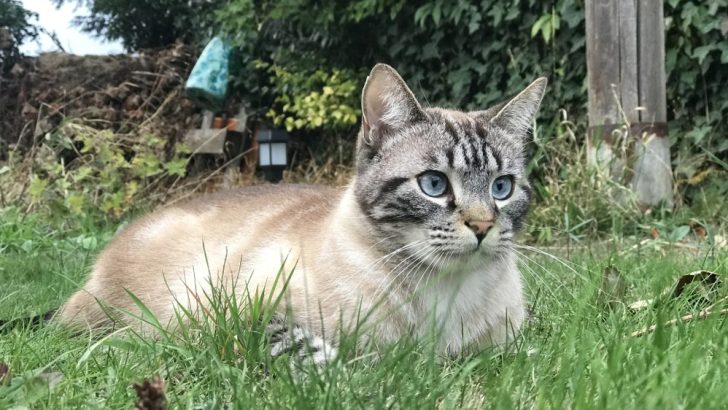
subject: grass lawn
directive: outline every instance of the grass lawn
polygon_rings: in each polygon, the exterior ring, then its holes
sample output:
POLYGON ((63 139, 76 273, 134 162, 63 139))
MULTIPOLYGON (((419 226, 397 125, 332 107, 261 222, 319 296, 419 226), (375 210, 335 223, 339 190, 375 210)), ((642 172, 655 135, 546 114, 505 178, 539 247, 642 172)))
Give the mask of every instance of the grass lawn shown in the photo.
MULTIPOLYGON (((612 265, 622 272, 628 284, 624 302, 656 297, 681 275, 703 268, 725 275, 728 264, 728 250, 713 251, 707 246, 694 251, 657 241, 628 240, 584 244, 579 249, 546 249, 561 259, 523 250, 522 267, 534 316, 516 342, 503 350, 485 350, 455 361, 436 358, 426 342, 416 344, 406 341, 382 353, 377 364, 366 358, 345 357, 318 371, 309 368, 306 376, 291 370, 284 358, 271 363, 251 329, 197 324, 183 333, 151 341, 120 332, 99 339, 86 335, 70 336, 52 325, 30 328, 22 326, 0 330, 0 360, 8 365, 12 378, 0 384, 0 408, 24 405, 33 408, 131 408, 137 397, 132 384, 157 375, 165 379, 167 399, 172 408, 499 408, 725 408, 728 377, 728 315, 713 315, 705 320, 663 327, 644 337, 631 337, 633 331, 696 311, 695 298, 662 299, 635 313, 621 306, 610 309, 600 303, 599 292, 605 267, 612 265)), ((5 319, 41 313, 60 304, 83 280, 96 254, 117 227, 77 229, 70 233, 48 227, 31 215, 23 219, 17 212, 0 213, 0 318, 5 319)), ((728 293, 723 285, 712 298, 722 298, 728 293)))

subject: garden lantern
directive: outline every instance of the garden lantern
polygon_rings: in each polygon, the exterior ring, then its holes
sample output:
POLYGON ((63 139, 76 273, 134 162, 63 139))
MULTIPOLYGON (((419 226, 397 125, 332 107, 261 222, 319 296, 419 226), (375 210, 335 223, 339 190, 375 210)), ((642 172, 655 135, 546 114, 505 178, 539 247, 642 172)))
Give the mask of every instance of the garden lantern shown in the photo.
POLYGON ((287 143, 289 139, 288 133, 282 129, 262 129, 257 132, 256 139, 258 143, 259 158, 258 163, 265 176, 266 180, 273 182, 277 182, 282 179, 283 171, 287 164, 287 143))

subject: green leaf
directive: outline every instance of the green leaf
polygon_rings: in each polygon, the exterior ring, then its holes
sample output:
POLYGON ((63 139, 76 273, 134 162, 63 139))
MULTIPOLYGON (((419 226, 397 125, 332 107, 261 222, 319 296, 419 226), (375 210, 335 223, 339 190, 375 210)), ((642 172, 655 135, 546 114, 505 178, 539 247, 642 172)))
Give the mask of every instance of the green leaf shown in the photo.
POLYGON ((39 201, 48 186, 48 182, 47 180, 37 176, 38 175, 33 175, 29 187, 29 192, 33 201, 35 202, 39 201))
POLYGON ((543 15, 534 23, 531 29, 531 37, 533 38, 537 36, 541 30, 545 23, 547 23, 550 18, 550 15, 543 15))
POLYGON ((432 12, 432 16, 435 26, 439 26, 441 21, 442 13, 441 7, 442 5, 440 1, 437 1, 434 6, 432 12))
POLYGON ((698 63, 702 64, 705 59, 710 52, 717 49, 718 48, 714 45, 704 45, 706 46, 701 46, 694 49, 693 52, 693 57, 694 57, 698 59, 698 63))
POLYGON ((23 251, 27 253, 31 253, 33 249, 34 245, 33 247, 34 244, 32 240, 25 240, 21 246, 20 247, 23 251))
POLYGON ((168 162, 164 164, 164 168, 170 175, 181 176, 185 176, 186 170, 187 160, 183 158, 178 158, 168 162))
POLYGON ((674 242, 678 242, 685 238, 690 232, 691 230, 690 226, 684 225, 676 228, 670 233, 669 237, 670 241, 674 242))

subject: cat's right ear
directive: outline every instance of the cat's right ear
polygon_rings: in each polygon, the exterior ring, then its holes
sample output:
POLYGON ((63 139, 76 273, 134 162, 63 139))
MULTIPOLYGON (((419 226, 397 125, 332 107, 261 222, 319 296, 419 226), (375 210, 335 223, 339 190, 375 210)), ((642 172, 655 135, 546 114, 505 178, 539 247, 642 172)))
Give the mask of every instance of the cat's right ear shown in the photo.
POLYGON ((412 92, 394 68, 385 64, 377 64, 372 70, 365 83, 362 94, 362 123, 364 143, 368 145, 376 144, 386 135, 394 133, 424 116, 423 110, 412 92))

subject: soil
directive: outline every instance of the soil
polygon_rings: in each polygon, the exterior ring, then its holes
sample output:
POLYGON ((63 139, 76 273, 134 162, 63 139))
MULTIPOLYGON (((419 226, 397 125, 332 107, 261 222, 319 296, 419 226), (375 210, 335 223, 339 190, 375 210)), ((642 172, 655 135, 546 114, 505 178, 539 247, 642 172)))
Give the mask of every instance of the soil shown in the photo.
POLYGON ((95 128, 109 130, 115 133, 139 135, 150 132, 165 138, 170 148, 181 139, 187 129, 200 125, 200 109, 184 96, 184 84, 197 56, 193 49, 182 44, 176 44, 166 49, 145 51, 137 54, 105 56, 79 56, 61 53, 48 53, 35 57, 23 57, 0 82, 0 161, 4 150, 16 146, 22 152, 43 138, 66 118, 73 118, 95 128))

